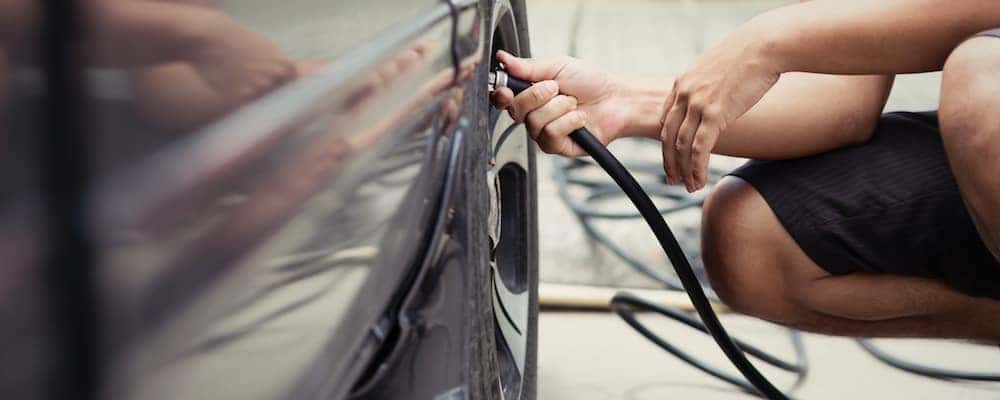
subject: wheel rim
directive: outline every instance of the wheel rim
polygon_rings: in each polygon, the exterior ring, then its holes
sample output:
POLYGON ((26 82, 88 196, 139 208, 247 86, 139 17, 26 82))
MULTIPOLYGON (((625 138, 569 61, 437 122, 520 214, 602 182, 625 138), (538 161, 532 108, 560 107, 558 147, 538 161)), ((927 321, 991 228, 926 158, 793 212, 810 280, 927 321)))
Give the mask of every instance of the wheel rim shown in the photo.
MULTIPOLYGON (((492 304, 494 317, 495 353, 497 376, 501 399, 514 400, 523 398, 530 339, 534 336, 531 314, 532 301, 531 262, 531 229, 533 184, 531 180, 531 152, 529 137, 524 126, 512 120, 507 113, 490 107, 490 159, 486 182, 490 195, 488 226, 490 253, 492 304)), ((495 1, 493 13, 493 28, 490 58, 500 49, 516 54, 521 54, 516 20, 509 1, 495 1)))
POLYGON ((506 114, 494 111, 491 120, 495 121, 491 137, 493 151, 487 177, 490 194, 490 209, 488 221, 488 228, 491 250, 490 255, 492 298, 495 326, 498 381, 503 399, 517 399, 521 398, 528 347, 528 339, 532 328, 529 324, 531 301, 531 287, 528 254, 528 212, 530 191, 528 134, 522 125, 514 122, 506 114))

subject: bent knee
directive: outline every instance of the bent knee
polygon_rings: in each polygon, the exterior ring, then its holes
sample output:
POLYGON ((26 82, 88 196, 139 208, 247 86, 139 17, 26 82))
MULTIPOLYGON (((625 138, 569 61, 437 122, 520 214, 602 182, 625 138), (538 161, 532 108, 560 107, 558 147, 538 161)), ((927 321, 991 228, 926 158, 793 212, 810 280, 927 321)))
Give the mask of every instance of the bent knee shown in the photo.
POLYGON ((781 321, 789 315, 792 301, 785 290, 787 277, 780 264, 781 246, 785 244, 775 238, 775 232, 784 233, 783 229, 764 199, 749 183, 734 177, 727 177, 718 184, 705 202, 702 221, 702 258, 712 286, 722 301, 735 311, 773 321, 781 321))
POLYGON ((1000 66, 1000 38, 988 36, 975 36, 959 44, 949 55, 943 68, 943 74, 948 75, 966 75, 991 77, 995 76, 997 66, 1000 66))
POLYGON ((940 110, 939 116, 943 134, 946 139, 957 135, 968 136, 970 131, 979 131, 978 126, 996 126, 1000 121, 1000 113, 996 112, 1000 104, 1000 97, 996 97, 1000 88, 1000 38, 992 37, 974 37, 960 44, 949 56, 943 68, 940 110))

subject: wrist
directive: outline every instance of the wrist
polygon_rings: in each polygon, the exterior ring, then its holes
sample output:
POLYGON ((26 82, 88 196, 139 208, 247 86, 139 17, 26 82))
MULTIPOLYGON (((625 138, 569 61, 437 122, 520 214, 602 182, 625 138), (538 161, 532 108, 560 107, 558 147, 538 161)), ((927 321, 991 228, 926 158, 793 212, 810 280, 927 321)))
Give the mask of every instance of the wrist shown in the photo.
POLYGON ((645 137, 659 140, 661 127, 660 120, 662 116, 665 99, 670 94, 673 83, 672 79, 633 78, 621 81, 619 95, 622 100, 622 112, 624 116, 623 127, 616 137, 645 137))

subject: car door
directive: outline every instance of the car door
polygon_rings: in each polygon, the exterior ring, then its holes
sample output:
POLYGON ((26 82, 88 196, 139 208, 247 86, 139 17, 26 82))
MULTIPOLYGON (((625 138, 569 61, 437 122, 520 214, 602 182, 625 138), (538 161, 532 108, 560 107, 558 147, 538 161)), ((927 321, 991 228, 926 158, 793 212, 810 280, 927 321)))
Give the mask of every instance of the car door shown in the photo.
MULTIPOLYGON (((450 4, 428 0, 358 1, 295 0, 279 2, 259 0, 199 1, 158 2, 155 16, 168 26, 172 17, 211 21, 200 35, 210 50, 179 50, 144 64, 99 54, 79 61, 87 85, 85 95, 92 178, 85 201, 95 258, 100 373, 97 384, 101 397, 157 399, 198 398, 340 398, 360 376, 394 322, 391 315, 427 255, 449 179, 454 177, 462 149, 463 72, 475 67, 452 47, 456 14, 466 15, 461 32, 470 32, 476 3, 450 4)), ((104 46, 153 52, 125 42, 168 40, 168 32, 139 32, 126 38, 113 15, 123 9, 96 10, 85 29, 88 40, 104 46)), ((479 53, 474 39, 462 55, 479 53)))

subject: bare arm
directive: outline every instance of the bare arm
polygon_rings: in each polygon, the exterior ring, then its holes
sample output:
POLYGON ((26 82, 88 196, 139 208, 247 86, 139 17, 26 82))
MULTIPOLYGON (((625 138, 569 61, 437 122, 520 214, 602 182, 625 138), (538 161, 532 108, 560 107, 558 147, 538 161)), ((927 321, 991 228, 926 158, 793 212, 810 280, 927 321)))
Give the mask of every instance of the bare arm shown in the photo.
MULTIPOLYGON (((580 123, 573 123, 573 114, 584 113, 584 123, 605 143, 630 135, 660 139, 660 119, 664 98, 671 92, 672 79, 644 79, 613 76, 585 62, 569 58, 541 59, 521 59, 500 52, 499 57, 508 66, 508 72, 519 78, 535 81, 553 80, 559 90, 550 92, 538 84, 516 97, 507 89, 502 89, 494 95, 494 102, 501 108, 508 108, 516 120, 525 122, 544 151, 570 156, 583 154, 567 137, 580 123)), ((729 126, 715 149, 717 153, 751 158, 772 159, 801 157, 864 141, 871 135, 888 95, 892 80, 891 76, 844 76, 803 73, 786 73, 770 92, 748 112, 729 126)))
POLYGON ((872 74, 926 72, 940 69, 948 55, 962 40, 979 31, 1000 26, 1000 0, 889 0, 867 1, 816 0, 775 9, 760 15, 743 27, 742 33, 757 37, 762 47, 761 53, 775 62, 780 72, 796 71, 839 74, 872 74))
MULTIPOLYGON (((719 154, 760 159, 781 159, 802 157, 865 141, 872 135, 892 84, 892 76, 882 75, 850 76, 803 73, 785 73, 772 89, 749 111, 728 126, 712 152, 719 154)), ((634 104, 627 109, 636 110, 626 119, 636 122, 625 131, 623 136, 642 136, 660 140, 660 120, 663 99, 670 93, 671 80, 628 85, 634 104)))
POLYGON ((975 32, 1000 24, 1000 2, 993 0, 886 0, 872 1, 817 0, 776 9, 756 17, 703 53, 692 67, 676 78, 674 86, 666 97, 661 135, 665 168, 670 182, 683 182, 690 192, 704 187, 709 155, 721 141, 721 135, 731 133, 730 126, 759 103, 784 73, 795 71, 832 74, 888 74, 926 71, 939 69, 950 51, 962 40, 975 32))

